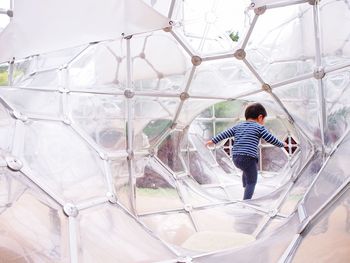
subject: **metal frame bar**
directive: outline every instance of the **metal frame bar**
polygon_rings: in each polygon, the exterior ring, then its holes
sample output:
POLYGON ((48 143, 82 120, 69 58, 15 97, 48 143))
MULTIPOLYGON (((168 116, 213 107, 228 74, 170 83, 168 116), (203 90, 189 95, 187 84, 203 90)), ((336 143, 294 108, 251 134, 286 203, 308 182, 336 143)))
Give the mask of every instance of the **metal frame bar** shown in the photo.
POLYGON ((190 57, 193 57, 195 53, 193 50, 192 50, 186 45, 185 44, 179 36, 172 30, 170 32, 173 36, 178 42, 190 57))
MULTIPOLYGON (((134 139, 134 131, 133 120, 134 116, 133 107, 133 98, 126 98, 127 110, 127 135, 126 133, 127 139, 127 145, 126 150, 128 154, 127 162, 128 166, 129 180, 129 188, 130 194, 129 199, 131 207, 133 213, 136 214, 136 203, 135 180, 135 165, 133 157, 134 139)), ((126 76, 127 79, 126 84, 126 90, 133 90, 132 81, 132 69, 131 46, 131 41, 132 37, 128 37, 125 39, 126 43, 126 65, 127 69, 126 76)))
POLYGON ((69 241, 70 260, 71 263, 77 263, 79 262, 78 257, 79 251, 78 247, 77 232, 77 219, 74 217, 70 216, 68 217, 69 241))
POLYGON ((256 14, 255 14, 251 24, 244 40, 241 46, 241 49, 245 49, 249 39, 257 22, 259 16, 256 14))
MULTIPOLYGON (((321 44, 322 46, 321 39, 320 18, 320 14, 319 5, 318 1, 315 1, 315 3, 312 8, 313 12, 314 29, 315 49, 315 55, 316 65, 315 65, 317 70, 321 68, 322 67, 321 50, 321 44)), ((322 79, 317 79, 318 85, 318 89, 319 111, 319 118, 321 135, 322 149, 322 153, 325 154, 324 152, 325 140, 325 134, 327 125, 326 110, 326 105, 324 93, 324 85, 322 79)))
POLYGON ((49 187, 36 178, 36 176, 33 176, 33 173, 29 167, 24 160, 23 165, 23 166, 20 170, 26 178, 27 178, 33 183, 46 194, 54 201, 59 205, 62 207, 64 206, 65 202, 62 198, 57 195, 52 191, 51 191, 49 187))
POLYGON ((170 5, 167 17, 170 19, 172 18, 174 10, 176 0, 172 0, 170 4, 170 5))
POLYGON ((294 5, 306 3, 309 1, 306 0, 294 0, 294 1, 278 3, 269 5, 266 5, 267 10, 268 9, 271 9, 283 7, 294 5))
MULTIPOLYGON (((192 68, 186 84, 185 88, 183 92, 187 92, 189 89, 191 83, 194 76, 195 70, 196 70, 196 66, 193 66, 192 68)), ((178 107, 174 117, 173 119, 173 123, 176 123, 177 121, 183 106, 185 102, 186 101, 182 100, 181 101, 178 107)))

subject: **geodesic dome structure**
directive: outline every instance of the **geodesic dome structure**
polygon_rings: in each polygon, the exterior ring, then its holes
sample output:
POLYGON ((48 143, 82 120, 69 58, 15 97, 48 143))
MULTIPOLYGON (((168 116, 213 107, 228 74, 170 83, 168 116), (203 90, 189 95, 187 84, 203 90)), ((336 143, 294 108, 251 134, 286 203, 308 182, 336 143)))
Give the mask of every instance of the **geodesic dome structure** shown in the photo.
POLYGON ((18 0, 6 3, 0 11, 10 22, 0 34, 0 148, 0 258, 2 262, 313 262, 348 262, 350 251, 349 174, 347 167, 349 136, 349 28, 350 14, 348 1, 323 0, 207 1, 107 0, 102 3, 89 0, 67 1, 18 0), (268 108, 268 126, 279 138, 288 141, 289 149, 272 149, 262 143, 259 180, 254 200, 243 201, 240 174, 224 151, 231 142, 214 150, 204 147, 204 139, 211 136, 224 126, 240 121, 246 103, 257 100, 268 108), (224 113, 218 105, 227 100, 224 113))

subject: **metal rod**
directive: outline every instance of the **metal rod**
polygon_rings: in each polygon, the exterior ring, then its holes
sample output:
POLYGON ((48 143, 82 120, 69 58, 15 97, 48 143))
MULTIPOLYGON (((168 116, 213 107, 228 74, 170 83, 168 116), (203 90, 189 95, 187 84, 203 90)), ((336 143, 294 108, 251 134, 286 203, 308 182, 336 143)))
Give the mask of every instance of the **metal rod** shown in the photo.
POLYGON ((324 70, 326 74, 334 71, 340 70, 345 68, 350 67, 350 63, 342 63, 344 64, 339 64, 332 66, 326 67, 324 70))
POLYGON ((298 76, 294 78, 288 79, 284 81, 279 82, 274 84, 272 84, 269 86, 273 89, 277 88, 293 83, 308 79, 311 79, 313 77, 313 73, 308 73, 306 74, 305 74, 298 76))
MULTIPOLYGON (((190 73, 189 77, 187 81, 186 86, 184 90, 184 92, 186 92, 188 91, 194 75, 196 67, 194 66, 193 66, 190 73)), ((173 123, 176 123, 180 114, 181 111, 184 103, 186 101, 182 100, 181 101, 178 107, 174 117, 173 119, 173 123)))
POLYGON ((283 254, 280 258, 278 262, 279 263, 284 263, 289 262, 289 260, 295 251, 296 248, 300 242, 302 238, 300 234, 296 234, 283 254))
POLYGON ((103 204, 108 202, 108 198, 105 196, 103 197, 96 198, 83 202, 82 202, 76 205, 76 207, 79 211, 93 207, 103 204))
POLYGON ((77 231, 77 219, 74 217, 70 216, 68 217, 69 227, 69 242, 70 258, 70 262, 73 263, 78 263, 78 250, 77 231))
POLYGON ((250 70, 260 83, 260 84, 264 84, 265 83, 258 73, 257 72, 253 67, 247 60, 247 59, 244 58, 243 61, 245 63, 249 70, 250 70))
POLYGON ((22 160, 23 164, 23 166, 20 170, 26 178, 27 178, 33 183, 40 189, 45 193, 54 201, 58 204, 63 207, 65 202, 62 198, 57 195, 57 194, 50 190, 50 188, 39 180, 38 180, 36 176, 33 175, 33 173, 29 167, 25 162, 25 160, 22 160))
POLYGON ((267 10, 268 9, 271 9, 276 8, 289 6, 299 4, 306 3, 309 1, 305 0, 298 0, 294 1, 286 2, 279 3, 268 5, 266 5, 267 10))
POLYGON ((251 35, 256 23, 258 19, 258 15, 256 14, 255 14, 251 24, 248 31, 242 44, 241 49, 245 49, 249 39, 251 35))
POLYGON ((93 149, 98 153, 101 158, 104 157, 103 151, 102 151, 97 143, 89 136, 83 131, 82 131, 80 127, 75 124, 73 121, 70 125, 70 126, 73 130, 74 131, 93 149))
MULTIPOLYGON (((126 98, 127 108, 127 145, 126 149, 128 154, 127 163, 128 163, 129 183, 129 189, 130 193, 129 198, 131 208, 134 214, 136 214, 136 202, 135 179, 135 166, 133 158, 134 158, 133 154, 134 142, 134 128, 133 123, 134 113, 133 111, 134 107, 133 98, 126 98)), ((126 76, 127 79, 126 84, 126 90, 133 90, 132 81, 132 60, 131 55, 130 44, 131 38, 126 38, 126 65, 127 69, 126 76)))
POLYGON ((207 61, 216 60, 216 61, 221 59, 232 58, 233 56, 232 52, 230 52, 230 53, 218 55, 213 55, 205 57, 202 58, 202 62, 207 61))
POLYGON ((167 16, 170 20, 172 18, 175 4, 176 0, 172 0, 170 4, 169 13, 168 11, 168 16, 167 16))
POLYGON ((22 121, 20 120, 16 120, 15 125, 14 133, 12 143, 12 148, 11 152, 13 156, 17 158, 21 156, 22 156, 22 154, 24 146, 25 128, 25 127, 22 121))
MULTIPOLYGON (((315 50, 316 70, 320 70, 322 66, 322 62, 321 58, 322 54, 322 50, 321 45, 322 45, 321 38, 320 19, 319 4, 317 0, 313 6, 313 16, 314 28, 315 50)), ((319 118, 321 135, 322 147, 322 152, 324 155, 325 137, 325 133, 327 124, 326 111, 326 104, 324 94, 324 85, 322 79, 318 79, 318 90, 319 112, 319 118)))
POLYGON ((106 177, 106 181, 108 189, 109 192, 114 194, 115 196, 115 193, 113 183, 112 175, 111 173, 111 169, 109 165, 109 161, 107 160, 103 160, 103 163, 104 173, 106 177))
POLYGON ((194 52, 187 47, 187 45, 185 45, 181 38, 180 38, 173 30, 169 32, 173 35, 173 36, 183 48, 188 54, 191 58, 192 57, 194 56, 194 52))
POLYGON ((288 117, 290 121, 294 123, 294 119, 293 118, 287 109, 279 98, 280 97, 276 96, 272 91, 270 92, 268 92, 274 99, 277 103, 282 109, 286 114, 288 117))

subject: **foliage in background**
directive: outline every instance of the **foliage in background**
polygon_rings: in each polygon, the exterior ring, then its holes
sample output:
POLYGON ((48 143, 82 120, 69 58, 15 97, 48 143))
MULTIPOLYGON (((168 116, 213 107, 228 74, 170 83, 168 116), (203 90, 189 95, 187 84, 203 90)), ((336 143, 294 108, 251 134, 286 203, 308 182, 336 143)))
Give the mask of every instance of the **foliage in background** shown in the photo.
POLYGON ((8 84, 8 75, 7 68, 1 67, 0 68, 0 86, 4 86, 8 84))
POLYGON ((239 38, 239 32, 237 32, 239 31, 235 32, 234 31, 230 33, 229 36, 233 42, 238 42, 239 38))

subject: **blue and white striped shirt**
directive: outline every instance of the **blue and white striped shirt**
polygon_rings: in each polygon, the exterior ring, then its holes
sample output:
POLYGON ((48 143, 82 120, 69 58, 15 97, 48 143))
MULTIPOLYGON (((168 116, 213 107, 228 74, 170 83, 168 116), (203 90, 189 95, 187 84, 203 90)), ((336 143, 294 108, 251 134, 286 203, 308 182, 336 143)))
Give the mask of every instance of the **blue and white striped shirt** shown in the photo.
POLYGON ((260 138, 262 138, 267 142, 278 147, 282 147, 285 145, 280 141, 269 132, 267 130, 265 127, 254 121, 246 121, 238 124, 220 133, 212 138, 212 140, 215 144, 227 138, 234 137, 234 143, 232 155, 247 155, 258 159, 258 147, 260 138))

